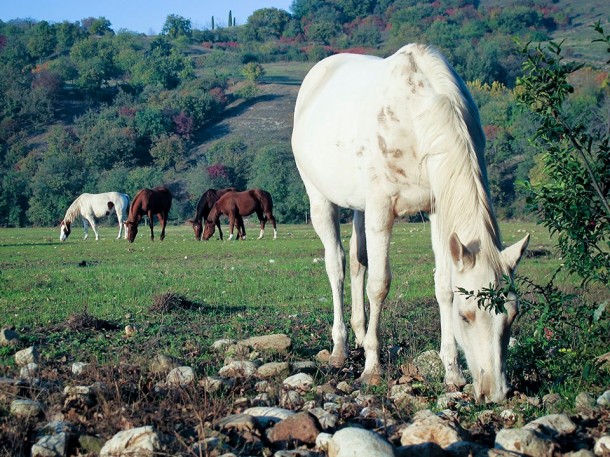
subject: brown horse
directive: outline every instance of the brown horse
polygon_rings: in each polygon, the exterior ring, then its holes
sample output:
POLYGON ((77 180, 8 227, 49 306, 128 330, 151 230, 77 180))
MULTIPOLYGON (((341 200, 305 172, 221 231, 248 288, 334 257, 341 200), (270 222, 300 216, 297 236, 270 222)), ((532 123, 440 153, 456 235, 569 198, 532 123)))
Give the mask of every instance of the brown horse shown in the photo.
POLYGON ((151 240, 154 241, 153 224, 153 215, 157 215, 162 228, 160 238, 162 241, 165 237, 165 229, 172 203, 172 195, 168 188, 162 186, 151 189, 146 188, 140 190, 133 199, 130 209, 128 219, 125 223, 127 233, 127 237, 130 243, 134 241, 138 231, 138 225, 143 215, 147 215, 151 233, 151 240))
MULTIPOLYGON (((236 191, 238 190, 232 187, 218 190, 211 188, 204 192, 197 203, 195 218, 188 221, 192 224, 196 240, 201 241, 203 230, 202 220, 206 220, 212 208, 219 198, 229 191, 236 191)), ((220 235, 220 239, 223 240, 223 235, 220 224, 220 219, 217 225, 220 235)))
POLYGON ((258 239, 263 238, 265 225, 268 219, 272 222, 274 230, 274 239, 277 238, 276 220, 272 213, 273 204, 271 195, 266 191, 259 189, 252 189, 242 192, 228 192, 220 197, 210 212, 206 220, 203 237, 206 241, 214 234, 215 228, 222 214, 228 216, 229 220, 231 234, 229 240, 233 239, 233 230, 236 225, 238 229, 238 238, 245 239, 246 234, 242 216, 247 216, 256 212, 259 220, 261 230, 258 239))

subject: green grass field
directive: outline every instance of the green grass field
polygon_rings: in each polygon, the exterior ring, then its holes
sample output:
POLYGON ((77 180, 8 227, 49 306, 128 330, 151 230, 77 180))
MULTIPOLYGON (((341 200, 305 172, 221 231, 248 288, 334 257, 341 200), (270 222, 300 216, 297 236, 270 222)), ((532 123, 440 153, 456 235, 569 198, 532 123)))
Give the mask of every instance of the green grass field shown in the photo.
MULTIPOLYGON (((165 241, 149 241, 147 229, 142 228, 134 244, 115 239, 117 228, 105 225, 101 228, 99 241, 82 239, 82 229, 76 226, 67 242, 58 241, 58 228, 0 229, 0 310, 3 326, 14 326, 25 341, 38 344, 48 357, 62 355, 66 358, 111 363, 163 352, 198 362, 209 360, 208 347, 216 338, 238 338, 267 333, 288 333, 293 339, 297 354, 307 357, 323 348, 330 348, 332 305, 324 266, 322 246, 310 225, 279 225, 279 239, 273 240, 268 232, 263 240, 255 240, 258 229, 251 224, 247 229, 250 236, 245 242, 211 240, 207 242, 195 242, 190 226, 169 226, 165 241), (117 330, 104 332, 75 331, 64 324, 80 312, 113 323, 117 330), (151 310, 155 297, 168 292, 178 293, 190 306, 164 313, 151 310), (138 328, 137 336, 127 339, 122 329, 129 324, 138 328)), ((406 346, 409 353, 437 347, 439 327, 433 288, 433 261, 429 238, 429 225, 396 222, 391 248, 393 283, 382 320, 385 344, 406 346)), ((531 224, 511 223, 503 227, 505 242, 511 243, 522 237, 525 230, 532 234, 531 247, 551 246, 543 228, 531 224)), ((553 271, 559 261, 547 256, 540 259, 525 259, 520 272, 541 280, 553 271)), ((347 225, 341 228, 346 247, 351 228, 347 225)), ((10 351, 0 352, 6 363, 10 363, 10 351)))

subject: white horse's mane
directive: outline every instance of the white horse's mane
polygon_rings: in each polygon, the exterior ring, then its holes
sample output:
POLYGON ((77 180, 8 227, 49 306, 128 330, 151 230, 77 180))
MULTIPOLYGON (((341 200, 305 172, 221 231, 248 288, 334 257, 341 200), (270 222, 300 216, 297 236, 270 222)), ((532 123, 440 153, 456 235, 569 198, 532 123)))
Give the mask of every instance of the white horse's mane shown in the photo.
POLYGON ((82 195, 77 197, 70 206, 67 210, 64 217, 64 221, 72 223, 76 219, 81 215, 81 199, 82 195))
POLYGON ((438 213, 441 227, 441 241, 448 244, 451 233, 455 232, 463 243, 480 242, 479 249, 488 259, 496 272, 506 273, 500 253, 502 247, 499 228, 493 212, 484 157, 485 137, 480 125, 478 110, 464 83, 440 53, 432 48, 426 48, 421 57, 423 66, 437 94, 425 114, 415 121, 424 133, 422 140, 425 150, 430 151, 428 159, 430 169, 434 211, 438 213))

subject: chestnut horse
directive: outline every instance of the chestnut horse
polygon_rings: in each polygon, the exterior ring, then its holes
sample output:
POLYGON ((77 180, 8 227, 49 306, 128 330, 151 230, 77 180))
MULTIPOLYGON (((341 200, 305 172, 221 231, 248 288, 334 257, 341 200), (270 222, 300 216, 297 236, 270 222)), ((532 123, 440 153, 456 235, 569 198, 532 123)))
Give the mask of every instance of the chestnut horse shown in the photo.
MULTIPOLYGON (((218 190, 211 188, 204 192, 197 203, 196 212, 194 219, 189 220, 193 228, 196 240, 201 241, 203 230, 202 220, 206 219, 217 200, 228 191, 236 191, 238 190, 232 187, 218 190)), ((218 220, 218 228, 221 240, 223 240, 223 235, 220 224, 220 220, 218 220)))
POLYGON ((210 212, 206 220, 203 234, 203 238, 207 240, 214 234, 215 226, 219 224, 220 217, 224 214, 229 217, 230 233, 229 241, 233 238, 233 230, 236 225, 238 229, 238 238, 245 239, 246 234, 242 216, 247 216, 256 212, 260 225, 261 230, 258 239, 263 238, 265 225, 268 219, 272 222, 274 230, 274 239, 277 238, 276 220, 272 213, 273 204, 271 195, 266 191, 259 189, 253 189, 241 192, 235 192, 231 191, 224 194, 216 203, 210 212))
POLYGON ((129 242, 134 241, 138 231, 138 226, 143 215, 147 215, 151 233, 151 240, 154 241, 153 224, 153 215, 157 215, 162 229, 160 237, 162 241, 165 237, 165 230, 172 203, 172 195, 168 188, 162 186, 151 189, 146 188, 140 190, 134 198, 130 207, 129 215, 125 225, 129 242))

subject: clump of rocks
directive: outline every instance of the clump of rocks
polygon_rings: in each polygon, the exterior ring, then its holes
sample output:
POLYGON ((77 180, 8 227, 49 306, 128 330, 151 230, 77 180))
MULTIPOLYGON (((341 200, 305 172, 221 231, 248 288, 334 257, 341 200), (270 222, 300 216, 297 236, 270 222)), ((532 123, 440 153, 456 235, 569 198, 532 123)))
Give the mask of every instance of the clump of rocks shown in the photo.
POLYGON ((428 379, 442 377, 437 353, 429 351, 415 358, 407 376, 387 382, 387 389, 368 389, 351 380, 324 376, 324 365, 318 360, 293 361, 289 336, 278 334, 253 337, 239 341, 227 339, 216 341, 210 349, 223 361, 221 369, 207 375, 174 357, 158 354, 137 373, 151 402, 158 410, 147 412, 140 422, 123 418, 121 409, 136 408, 141 399, 129 397, 130 390, 119 379, 81 383, 95 375, 96 366, 76 361, 67 370, 66 379, 45 379, 45 366, 35 346, 15 352, 15 362, 20 371, 17 377, 0 379, 0 404, 11 420, 32 425, 31 444, 20 455, 59 457, 75 455, 104 456, 202 455, 209 456, 339 457, 482 456, 517 456, 548 457, 561 455, 610 457, 610 389, 599 396, 583 393, 576 398, 572 416, 559 411, 527 422, 523 411, 533 408, 548 409, 559 400, 552 395, 541 399, 518 394, 500 408, 483 410, 475 404, 469 387, 460 392, 447 392, 431 399, 417 386, 428 379), (103 428, 96 432, 96 419, 109 418, 108 414, 122 416, 114 430, 103 428), (112 411, 105 407, 118 391, 123 405, 112 411), (210 407, 204 412, 190 402, 203 400, 210 407), (168 417, 166 406, 174 404, 176 411, 168 417))

